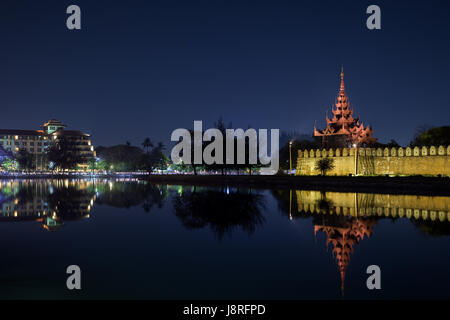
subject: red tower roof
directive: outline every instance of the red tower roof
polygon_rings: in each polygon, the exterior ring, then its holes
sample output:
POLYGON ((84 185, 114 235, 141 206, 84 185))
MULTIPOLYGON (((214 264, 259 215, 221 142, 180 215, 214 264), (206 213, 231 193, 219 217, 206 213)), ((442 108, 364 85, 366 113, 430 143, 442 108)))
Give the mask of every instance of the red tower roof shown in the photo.
MULTIPOLYGON (((342 67, 340 78, 340 87, 338 95, 334 105, 331 109, 333 116, 330 120, 327 115, 326 118, 327 127, 321 131, 314 128, 314 136, 320 136, 324 137, 335 136, 342 136, 344 141, 345 146, 372 144, 376 142, 376 139, 372 137, 373 131, 369 126, 365 128, 363 124, 359 122, 359 118, 353 118, 353 109, 350 108, 349 99, 345 91, 344 78, 344 72, 342 67)), ((344 147, 344 145, 340 145, 339 147, 344 147)))

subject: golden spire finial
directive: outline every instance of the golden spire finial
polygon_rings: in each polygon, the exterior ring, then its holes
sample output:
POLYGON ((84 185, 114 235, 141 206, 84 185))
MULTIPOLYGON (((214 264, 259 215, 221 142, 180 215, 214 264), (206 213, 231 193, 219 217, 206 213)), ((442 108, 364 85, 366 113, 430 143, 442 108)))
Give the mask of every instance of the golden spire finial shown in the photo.
POLYGON ((340 84, 340 94, 345 93, 344 78, 344 71, 343 64, 341 68, 341 72, 340 77, 341 75, 340 84))

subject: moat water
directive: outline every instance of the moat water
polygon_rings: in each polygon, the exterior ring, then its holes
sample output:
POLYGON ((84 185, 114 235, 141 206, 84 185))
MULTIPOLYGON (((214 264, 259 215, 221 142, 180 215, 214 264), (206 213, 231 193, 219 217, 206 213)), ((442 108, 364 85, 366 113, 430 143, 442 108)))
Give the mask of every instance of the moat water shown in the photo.
POLYGON ((0 180, 0 299, 99 299, 396 299, 413 299, 450 298, 450 197, 326 192, 302 190, 278 190, 219 187, 215 188, 167 185, 152 185, 143 181, 123 180, 0 180), (77 264, 81 269, 82 290, 68 290, 66 286, 66 267, 77 264), (379 265, 381 272, 381 290, 369 290, 365 282, 369 276, 365 271, 369 265, 379 265))

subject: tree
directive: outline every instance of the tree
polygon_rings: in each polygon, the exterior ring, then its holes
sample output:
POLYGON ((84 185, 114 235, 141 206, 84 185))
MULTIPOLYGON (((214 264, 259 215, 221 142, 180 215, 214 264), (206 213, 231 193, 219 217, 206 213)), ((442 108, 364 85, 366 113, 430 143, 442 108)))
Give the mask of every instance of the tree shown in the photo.
POLYGON ((375 142, 372 147, 377 148, 397 148, 401 146, 393 139, 391 139, 389 143, 383 144, 385 143, 375 142))
POLYGON ((103 159, 102 159, 97 162, 97 169, 100 170, 105 171, 109 171, 111 167, 111 164, 107 161, 103 159))
POLYGON ((142 161, 144 154, 143 150, 138 147, 125 144, 108 147, 100 146, 96 148, 97 155, 101 160, 99 161, 98 168, 101 170, 109 170, 113 167, 115 171, 130 171, 139 170, 142 165, 142 161))
POLYGON ((74 169, 77 165, 85 160, 80 155, 76 147, 75 143, 64 136, 60 136, 58 139, 53 141, 46 152, 47 160, 53 164, 52 170, 57 169, 65 170, 74 169))
POLYGON ((2 161, 1 166, 4 170, 9 171, 13 171, 17 169, 18 165, 16 161, 12 159, 6 158, 8 159, 3 160, 3 163, 2 161))
POLYGON ((178 163, 179 164, 172 163, 170 166, 171 169, 178 172, 189 172, 191 168, 191 166, 186 164, 182 162, 178 163))
POLYGON ((386 144, 386 147, 391 148, 395 147, 396 148, 400 147, 400 145, 393 139, 391 139, 389 143, 386 144))
POLYGON ((165 161, 165 157, 162 151, 163 151, 165 147, 162 142, 159 142, 156 147, 152 147, 154 148, 150 151, 146 151, 148 152, 143 156, 143 169, 150 173, 156 168, 164 166, 165 161))
POLYGON ((164 168, 167 162, 167 158, 163 153, 165 147, 160 141, 155 147, 150 138, 146 138, 142 144, 143 147, 147 149, 146 151, 139 147, 128 144, 117 145, 109 147, 100 146, 96 148, 97 156, 101 159, 97 165, 98 169, 105 170, 113 169, 116 171, 129 171, 144 170, 151 173, 156 168, 164 168))
POLYGON ((445 146, 450 145, 450 126, 444 126, 432 128, 422 127, 418 129, 416 134, 413 140, 409 146, 438 146, 442 145, 445 146))
POLYGON ((150 138, 148 137, 146 138, 145 138, 142 144, 142 146, 143 146, 145 150, 146 148, 147 154, 149 151, 150 146, 152 149, 154 146, 150 138))
MULTIPOLYGON (((235 171, 238 173, 242 170, 247 170, 251 173, 252 170, 261 166, 261 164, 257 162, 256 164, 250 164, 250 143, 249 139, 244 136, 234 136, 233 139, 234 151, 234 155, 233 164, 227 164, 226 161, 227 156, 226 141, 226 129, 232 129, 232 123, 230 122, 226 125, 222 117, 218 117, 220 118, 214 123, 214 128, 218 129, 221 133, 223 138, 222 145, 222 163, 203 164, 203 168, 213 171, 220 171, 223 176, 228 170, 235 171), (244 163, 238 164, 238 144, 243 144, 245 152, 244 157, 244 163)), ((203 150, 207 144, 204 140, 202 148, 203 150)), ((195 170, 195 165, 194 168, 194 173, 196 173, 195 170)))
POLYGON ((316 164, 315 169, 321 171, 321 175, 324 176, 326 175, 326 172, 332 170, 334 167, 334 160, 331 158, 324 158, 316 161, 316 164))
POLYGON ((17 161, 19 166, 21 170, 28 170, 26 171, 33 169, 33 155, 25 150, 26 149, 22 149, 18 152, 17 157, 17 161))
POLYGON ((91 169, 92 173, 96 168, 97 170, 97 161, 93 158, 91 159, 89 159, 88 162, 88 167, 90 171, 91 169))
POLYGON ((291 151, 292 155, 292 168, 296 168, 297 161, 298 155, 298 150, 317 149, 321 148, 321 144, 317 141, 312 139, 306 139, 306 135, 297 134, 297 138, 293 137, 292 140, 286 140, 285 144, 279 146, 282 146, 280 150, 280 168, 284 170, 290 170, 289 141, 292 141, 291 151))

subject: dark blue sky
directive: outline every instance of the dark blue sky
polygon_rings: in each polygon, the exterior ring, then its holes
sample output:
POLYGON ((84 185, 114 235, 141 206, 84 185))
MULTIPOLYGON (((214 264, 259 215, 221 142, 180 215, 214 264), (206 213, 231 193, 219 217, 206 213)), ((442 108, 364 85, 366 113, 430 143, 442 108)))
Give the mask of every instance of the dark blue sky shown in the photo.
POLYGON ((2 0, 0 7, 0 84, 1 128, 33 129, 49 118, 55 117, 67 123, 71 129, 78 129, 91 133, 95 145, 110 145, 126 142, 139 143, 147 136, 167 144, 173 129, 193 127, 193 120, 203 120, 208 127, 221 115, 235 127, 276 128, 312 133, 314 121, 323 128, 325 113, 338 93, 340 66, 344 64, 347 92, 356 112, 364 123, 374 126, 374 136, 385 142, 393 138, 402 144, 409 143, 417 127, 424 124, 436 126, 449 124, 450 60, 450 6, 448 1, 245 1, 191 0, 173 1, 98 1, 36 1, 2 0), (70 31, 65 27, 66 7, 71 4, 80 5, 82 12, 82 31, 70 31), (372 32, 365 27, 366 9, 369 4, 379 4, 382 12, 382 30, 372 32))

